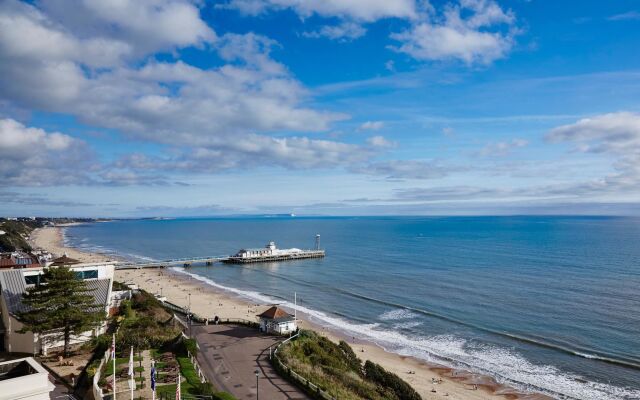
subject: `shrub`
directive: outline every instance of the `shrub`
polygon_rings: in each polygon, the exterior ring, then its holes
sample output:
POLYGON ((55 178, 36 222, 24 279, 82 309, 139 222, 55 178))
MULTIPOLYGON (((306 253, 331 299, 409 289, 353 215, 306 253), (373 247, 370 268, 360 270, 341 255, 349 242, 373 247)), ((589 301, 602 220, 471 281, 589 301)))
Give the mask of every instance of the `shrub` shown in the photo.
POLYGON ((351 347, 344 340, 340 340, 338 347, 342 350, 346 361, 349 366, 352 370, 362 376, 362 365, 360 360, 355 353, 351 347))
POLYGON ((197 354, 198 349, 197 348, 197 344, 195 339, 184 339, 183 342, 184 350, 188 351, 190 353, 194 356, 198 355, 197 354))
POLYGON ((365 362, 364 369, 366 378, 376 383, 386 389, 392 391, 399 400, 421 400, 421 396, 408 384, 396 375, 387 371, 379 365, 368 360, 365 362))
POLYGON ((215 400, 237 400, 234 396, 226 392, 218 392, 213 395, 215 400))

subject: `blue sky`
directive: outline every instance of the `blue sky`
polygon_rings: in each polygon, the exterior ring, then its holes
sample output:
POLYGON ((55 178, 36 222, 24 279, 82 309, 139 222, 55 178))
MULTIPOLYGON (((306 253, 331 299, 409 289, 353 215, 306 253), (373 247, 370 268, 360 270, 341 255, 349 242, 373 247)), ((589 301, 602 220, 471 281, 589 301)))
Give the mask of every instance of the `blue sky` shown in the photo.
POLYGON ((234 0, 215 2, 164 0, 105 2, 85 0, 19 2, 6 0, 0 6, 0 215, 139 216, 176 216, 263 213, 354 215, 379 214, 640 214, 640 8, 636 1, 585 1, 577 2, 464 0, 443 1, 389 0, 234 0))

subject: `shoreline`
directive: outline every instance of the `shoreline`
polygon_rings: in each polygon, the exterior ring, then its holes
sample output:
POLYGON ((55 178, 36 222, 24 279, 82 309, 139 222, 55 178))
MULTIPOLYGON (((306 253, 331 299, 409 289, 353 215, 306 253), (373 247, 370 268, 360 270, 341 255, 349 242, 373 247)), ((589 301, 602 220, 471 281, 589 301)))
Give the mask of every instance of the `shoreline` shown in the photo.
MULTIPOLYGON (((497 399, 547 400, 552 397, 536 393, 525 393, 508 386, 496 382, 494 378, 429 362, 410 356, 405 356, 388 351, 370 340, 357 338, 332 326, 323 326, 311 316, 298 311, 299 327, 306 329, 311 329, 335 341, 344 340, 351 345, 356 353, 363 361, 368 360, 379 364, 408 382, 425 399, 438 399, 442 398, 466 400, 497 399)), ((273 304, 259 304, 245 295, 235 293, 193 277, 189 272, 171 268, 155 268, 153 269, 127 270, 116 271, 115 279, 122 282, 135 283, 142 289, 155 294, 161 294, 173 303, 190 308, 195 314, 212 318, 217 315, 221 318, 242 318, 254 321, 257 314, 273 304)), ((46 227, 34 230, 28 241, 35 247, 42 248, 58 255, 66 254, 83 262, 99 262, 116 261, 114 257, 98 253, 87 253, 77 249, 64 246, 62 227, 46 227)))

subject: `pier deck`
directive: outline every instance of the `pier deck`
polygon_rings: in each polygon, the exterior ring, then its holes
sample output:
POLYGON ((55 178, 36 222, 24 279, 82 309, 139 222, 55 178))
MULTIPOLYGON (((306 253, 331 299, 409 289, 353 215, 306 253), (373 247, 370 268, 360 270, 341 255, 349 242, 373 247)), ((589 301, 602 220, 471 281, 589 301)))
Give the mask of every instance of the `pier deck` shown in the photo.
POLYGON ((216 262, 220 262, 226 260, 230 256, 225 255, 221 256, 196 257, 186 258, 181 258, 166 260, 142 262, 118 262, 114 267, 119 270, 126 269, 155 268, 173 266, 190 266, 196 263, 203 263, 207 265, 211 265, 216 262))
POLYGON ((241 264, 263 262, 270 262, 291 260, 313 258, 321 258, 325 256, 325 250, 311 250, 293 254, 244 258, 225 255, 219 256, 198 257, 186 258, 181 258, 166 260, 142 262, 117 262, 114 269, 120 270, 129 269, 152 268, 159 268, 173 266, 182 266, 187 267, 199 263, 210 265, 217 262, 236 264, 241 264))

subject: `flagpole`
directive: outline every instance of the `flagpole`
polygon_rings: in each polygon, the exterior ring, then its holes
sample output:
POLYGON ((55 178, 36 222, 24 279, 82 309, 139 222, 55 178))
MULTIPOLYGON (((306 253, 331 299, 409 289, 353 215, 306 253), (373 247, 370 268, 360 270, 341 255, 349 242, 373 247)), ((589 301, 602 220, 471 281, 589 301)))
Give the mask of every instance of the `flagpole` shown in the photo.
POLYGON ((180 373, 178 373, 177 380, 176 396, 176 400, 181 400, 181 378, 180 373))
POLYGON ((115 340, 115 334, 113 334, 112 347, 112 351, 113 371, 113 400, 116 400, 116 361, 115 340))
POLYGON ((133 369, 134 368, 133 363, 133 346, 131 346, 130 358, 129 363, 129 373, 130 381, 129 383, 131 395, 131 400, 134 400, 135 377, 135 375, 133 369))

